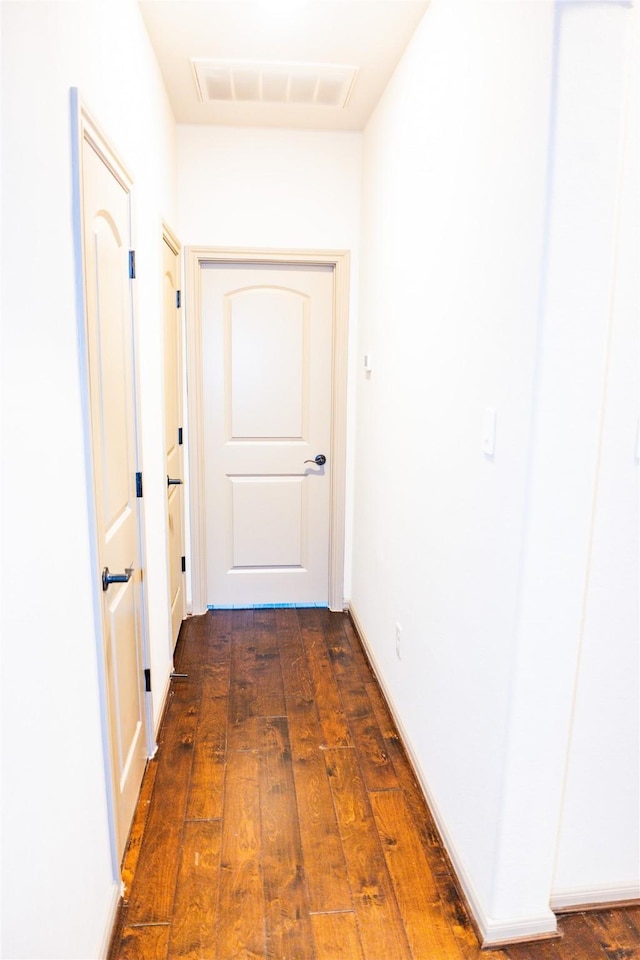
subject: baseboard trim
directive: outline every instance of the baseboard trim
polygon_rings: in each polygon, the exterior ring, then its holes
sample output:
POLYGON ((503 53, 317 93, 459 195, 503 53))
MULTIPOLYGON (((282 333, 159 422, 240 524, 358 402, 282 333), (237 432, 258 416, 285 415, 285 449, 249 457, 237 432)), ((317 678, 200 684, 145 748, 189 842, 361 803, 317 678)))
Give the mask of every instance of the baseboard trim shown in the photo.
POLYGON ((348 612, 399 732, 405 749, 434 820, 453 873, 458 892, 465 904, 470 921, 482 947, 486 948, 535 940, 559 939, 562 935, 558 930, 555 914, 550 910, 545 915, 519 918, 506 922, 496 920, 485 913, 474 885, 467 871, 436 801, 419 759, 413 749, 411 740, 404 726, 393 698, 378 664, 354 605, 351 601, 348 606, 348 612))
POLYGON ((101 960, 105 960, 108 956, 115 924, 122 894, 122 885, 119 883, 114 883, 112 888, 106 921, 100 941, 99 949, 96 955, 101 960))
POLYGON ((607 909, 640 905, 640 884, 621 883, 598 887, 572 888, 558 889, 552 892, 550 903, 551 909, 556 913, 563 913, 580 912, 588 910, 607 909))

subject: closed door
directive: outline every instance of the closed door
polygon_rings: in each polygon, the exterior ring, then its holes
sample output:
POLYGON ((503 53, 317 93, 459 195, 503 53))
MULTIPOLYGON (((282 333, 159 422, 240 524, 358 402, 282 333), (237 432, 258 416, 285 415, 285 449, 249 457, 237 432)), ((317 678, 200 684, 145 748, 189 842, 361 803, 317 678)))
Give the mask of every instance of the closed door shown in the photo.
POLYGON ((205 497, 207 560, 207 603, 212 606, 328 602, 330 474, 333 271, 332 266, 217 264, 204 265, 201 279, 205 497))
POLYGON ((184 565, 184 473, 182 413, 182 340, 181 313, 178 298, 180 267, 179 246, 165 233, 163 245, 163 300, 164 346, 165 414, 165 446, 166 454, 170 606, 172 650, 175 646, 185 612, 184 565))
POLYGON ((146 761, 146 745, 139 524, 136 484, 136 438, 133 317, 129 272, 130 196, 128 184, 113 157, 108 157, 109 166, 86 132, 82 140, 82 206, 86 329, 93 478, 95 495, 98 565, 94 572, 101 600, 104 665, 118 856, 123 854, 146 761))

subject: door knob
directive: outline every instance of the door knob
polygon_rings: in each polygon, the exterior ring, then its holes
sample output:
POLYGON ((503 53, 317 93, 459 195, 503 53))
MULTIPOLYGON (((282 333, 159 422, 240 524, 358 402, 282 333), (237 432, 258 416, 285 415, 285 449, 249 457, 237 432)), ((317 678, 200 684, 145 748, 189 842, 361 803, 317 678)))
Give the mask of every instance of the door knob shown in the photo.
POLYGON ((171 478, 167 475, 167 485, 169 486, 176 485, 180 485, 184 484, 182 479, 177 479, 171 478))
POLYGON ((102 587, 103 591, 106 591, 111 583, 124 583, 129 581, 133 572, 133 568, 125 568, 125 574, 110 574, 108 567, 105 567, 102 572, 102 587))
POLYGON ((312 460, 305 460, 304 463, 314 463, 319 466, 323 466, 326 462, 327 458, 324 454, 319 454, 312 460))

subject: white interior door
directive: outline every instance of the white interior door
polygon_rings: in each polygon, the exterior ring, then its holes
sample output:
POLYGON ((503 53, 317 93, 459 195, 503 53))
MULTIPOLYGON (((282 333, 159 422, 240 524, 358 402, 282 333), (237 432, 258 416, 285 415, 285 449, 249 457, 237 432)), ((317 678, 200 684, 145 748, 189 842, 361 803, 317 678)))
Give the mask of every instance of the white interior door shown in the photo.
POLYGON ((177 299, 179 286, 180 266, 179 248, 165 235, 163 246, 163 302, 164 348, 165 416, 165 435, 167 490, 170 605, 172 647, 175 647, 185 611, 184 565, 184 472, 182 416, 182 343, 181 312, 177 299))
POLYGON ((86 327, 93 474, 96 512, 98 567, 95 571, 101 596, 105 668, 118 855, 123 854, 146 761, 141 582, 138 501, 136 495, 136 442, 133 320, 129 274, 130 194, 126 179, 120 177, 112 157, 108 165, 85 134, 82 140, 82 205, 86 327))
POLYGON ((275 603, 328 603, 330 464, 317 465, 314 457, 330 453, 333 290, 332 266, 219 264, 203 264, 201 280, 205 498, 207 559, 207 604, 217 606, 275 603))

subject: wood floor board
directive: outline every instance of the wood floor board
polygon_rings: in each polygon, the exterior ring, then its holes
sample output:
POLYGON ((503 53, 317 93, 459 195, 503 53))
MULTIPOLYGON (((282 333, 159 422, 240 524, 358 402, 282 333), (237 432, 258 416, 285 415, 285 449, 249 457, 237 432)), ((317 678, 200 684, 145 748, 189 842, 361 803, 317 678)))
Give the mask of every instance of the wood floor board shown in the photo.
POLYGON ((169 924, 155 924, 146 926, 128 927, 124 929, 121 941, 116 956, 117 960, 167 960, 168 947, 170 928, 169 924))
POLYGON ((189 673, 187 680, 172 680, 155 758, 147 767, 123 865, 126 892, 114 928, 108 960, 442 960, 640 960, 640 907, 586 911, 560 917, 563 939, 526 943, 485 951, 480 948, 433 819, 388 710, 348 617, 323 609, 214 611, 184 622, 176 650, 176 668, 189 673))
POLYGON ((259 723, 259 765, 263 882, 265 909, 267 956, 272 960, 315 960, 309 914, 309 906, 290 749, 286 719, 281 717, 261 719, 259 723))
POLYGON ((158 768, 138 862, 131 889, 127 917, 128 925, 163 922, 171 920, 188 784, 192 762, 197 719, 197 704, 186 705, 173 698, 167 709, 166 736, 157 753, 158 768))
POLYGON ((227 697, 204 698, 200 700, 193 761, 187 797, 186 819, 212 819, 222 817, 224 776, 225 769, 228 702, 227 697))
POLYGON ((158 766, 157 760, 153 759, 147 762, 143 778, 133 821, 122 866, 121 874, 124 887, 124 899, 128 900, 140 853, 144 833, 149 813, 158 766))
POLYGON ((255 646, 254 674, 257 692, 255 707, 256 714, 261 717, 285 716, 284 692, 278 640, 275 630, 275 610, 269 610, 256 610, 254 618, 255 646))
POLYGON ((206 655, 208 659, 202 669, 201 688, 201 699, 213 699, 221 697, 228 697, 230 682, 231 658, 231 648, 229 647, 222 655, 207 651, 206 655))
POLYGON ((316 960, 361 960, 365 960, 360 941, 356 918, 353 912, 315 914, 311 918, 316 955, 316 960))
MULTIPOLYGON (((447 921, 452 936, 464 960, 507 960, 508 954, 502 950, 482 950, 456 886, 450 874, 435 873, 432 866, 431 873, 437 880, 441 909, 447 921)), ((431 863, 429 846, 423 845, 423 850, 431 863)))
POLYGON ((279 609, 275 611, 276 626, 285 698, 292 697, 310 701, 313 697, 313 688, 305 651, 302 645, 299 623, 297 617, 293 618, 290 610, 279 609))
POLYGON ((303 849, 310 909, 314 912, 351 909, 350 890, 333 802, 321 745, 324 740, 311 680, 310 669, 302 643, 298 620, 293 621, 286 611, 277 611, 278 636, 281 646, 281 660, 286 702, 287 719, 301 839, 303 849))
POLYGON ((382 735, 386 739, 396 736, 396 729, 392 717, 380 688, 375 680, 371 679, 364 684, 368 699, 377 721, 382 735))
POLYGON ((580 960, 584 957, 593 958, 593 960, 606 960, 606 956, 598 940, 590 926, 584 913, 576 913, 569 915, 564 915, 558 918, 558 928, 563 934, 563 940, 558 944, 562 960, 580 960))
POLYGON ((303 850, 310 907, 311 911, 347 910, 351 908, 350 890, 338 827, 323 752, 320 748, 321 730, 313 700, 290 697, 287 701, 287 718, 300 831, 303 850))
POLYGON ((590 912, 587 921, 602 949, 607 960, 640 960, 640 942, 630 942, 630 935, 633 925, 629 923, 624 909, 615 909, 590 912))
POLYGON ((441 907, 437 882, 431 873, 416 827, 401 790, 369 794, 374 816, 398 904, 413 956, 433 956, 456 960, 463 960, 463 955, 452 938, 445 914, 441 907))
POLYGON ((625 916, 628 923, 637 935, 639 944, 640 942, 640 906, 635 906, 633 907, 625 908, 625 916))
POLYGON ((350 719, 349 724, 352 736, 367 789, 371 791, 377 791, 397 788, 399 784, 395 770, 387 749, 386 744, 373 713, 366 716, 350 719))
POLYGON ((432 872, 449 875, 450 868, 444 856, 441 840, 432 816, 425 802, 423 794, 399 737, 397 733, 385 739, 385 746, 394 767, 399 784, 405 795, 415 821, 419 829, 422 841, 431 849, 430 865, 432 872))
POLYGON ((310 909, 317 912, 351 909, 352 905, 351 894, 346 865, 324 759, 319 756, 294 761, 293 767, 300 821, 300 830, 303 849, 310 909))
MULTIPOLYGON (((322 745, 326 747, 343 747, 352 746, 352 739, 333 669, 322 628, 303 625, 301 631, 302 643, 308 662, 314 698, 322 732, 322 745)), ((299 612, 305 614, 308 612, 304 610, 299 612)))
POLYGON ((220 866, 221 822, 216 821, 185 822, 181 851, 168 953, 170 960, 216 960, 216 940, 220 866))
POLYGON ((220 906, 218 918, 217 955, 220 960, 235 958, 239 960, 266 960, 265 909, 261 864, 259 761, 257 750, 228 753, 225 783, 224 814, 222 825, 220 876, 220 906))
POLYGON ((354 909, 357 917, 364 954, 367 960, 410 960, 411 954, 406 935, 399 913, 392 884, 384 858, 365 787, 354 750, 333 749, 326 751, 326 760, 349 878, 354 909))
POLYGON ((256 649, 253 625, 253 611, 238 611, 239 617, 234 626, 231 665, 229 701, 229 720, 227 734, 227 750, 232 751, 257 749, 257 741, 258 733, 256 708, 258 697, 255 669, 255 659, 256 649))
POLYGON ((353 647, 343 628, 347 621, 345 617, 329 618, 325 631, 327 646, 353 742, 356 747, 360 764, 367 788, 371 790, 391 789, 399 785, 394 768, 386 748, 385 740, 370 702, 353 647))

